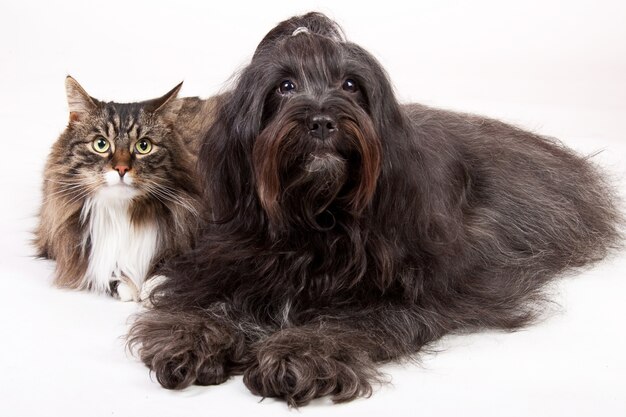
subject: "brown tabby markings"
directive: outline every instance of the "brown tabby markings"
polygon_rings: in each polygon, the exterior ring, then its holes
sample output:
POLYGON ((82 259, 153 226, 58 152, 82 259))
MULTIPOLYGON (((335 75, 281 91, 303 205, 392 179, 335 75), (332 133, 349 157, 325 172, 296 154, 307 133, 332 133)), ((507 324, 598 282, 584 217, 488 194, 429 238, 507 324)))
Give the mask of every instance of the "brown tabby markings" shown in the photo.
POLYGON ((199 192, 194 173, 198 143, 197 139, 210 122, 214 101, 195 98, 176 99, 180 84, 161 98, 137 103, 122 104, 101 102, 89 96, 75 80, 68 76, 66 83, 70 113, 69 124, 52 148, 44 171, 43 200, 35 241, 39 256, 56 260, 55 284, 62 287, 75 288, 91 288, 100 291, 86 276, 89 266, 92 243, 103 236, 91 236, 89 226, 93 215, 89 205, 106 195, 104 205, 115 204, 128 199, 128 214, 132 228, 136 232, 155 226, 158 237, 150 270, 164 257, 189 248, 199 222, 197 214, 199 192), (117 166, 127 167, 128 171, 120 179, 120 185, 108 185, 106 174, 113 178, 117 166), (146 137, 152 142, 153 150, 143 156, 135 151, 135 145, 146 137), (99 138, 107 139, 111 147, 105 154, 94 151, 93 142, 99 138))

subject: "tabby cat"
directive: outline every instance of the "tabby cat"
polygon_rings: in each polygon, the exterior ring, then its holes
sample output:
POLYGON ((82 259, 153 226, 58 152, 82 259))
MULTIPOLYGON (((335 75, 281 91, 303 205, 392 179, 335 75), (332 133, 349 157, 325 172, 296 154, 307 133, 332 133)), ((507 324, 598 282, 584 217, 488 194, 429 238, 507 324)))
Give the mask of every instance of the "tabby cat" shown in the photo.
POLYGON ((195 98, 176 99, 182 83, 160 98, 141 102, 124 104, 99 101, 91 96, 69 75, 66 80, 66 89, 69 106, 69 124, 52 148, 44 171, 43 200, 35 241, 39 256, 56 260, 55 284, 62 287, 91 290, 112 295, 122 300, 139 300, 145 296, 142 286, 161 260, 190 247, 200 222, 198 211, 200 189, 195 172, 198 141, 211 118, 214 101, 195 98))

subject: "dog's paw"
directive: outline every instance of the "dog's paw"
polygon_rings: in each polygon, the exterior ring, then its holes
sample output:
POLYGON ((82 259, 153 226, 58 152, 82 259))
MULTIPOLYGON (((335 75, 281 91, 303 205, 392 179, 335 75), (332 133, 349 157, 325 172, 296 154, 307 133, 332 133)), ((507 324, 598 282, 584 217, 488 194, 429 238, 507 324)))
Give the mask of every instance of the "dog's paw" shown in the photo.
POLYGON ((232 334, 211 318, 197 315, 150 310, 142 314, 132 326, 129 334, 128 345, 153 372, 158 382, 167 389, 182 389, 192 384, 205 385, 212 385, 224 382, 229 376, 226 368, 227 356, 234 343, 232 334))
POLYGON ((143 283, 139 295, 139 300, 145 308, 149 308, 153 307, 151 299, 151 295, 154 291, 155 288, 168 279, 166 276, 160 275, 156 275, 151 277, 143 283))
POLYGON ((275 397, 283 399, 291 406, 296 407, 303 405, 318 397, 330 396, 334 402, 344 402, 365 396, 370 396, 372 392, 371 382, 378 380, 378 374, 373 364, 364 354, 336 344, 334 346, 322 337, 314 337, 308 341, 288 338, 275 335, 267 339, 257 352, 257 361, 244 372, 244 382, 251 392, 262 397, 275 397))

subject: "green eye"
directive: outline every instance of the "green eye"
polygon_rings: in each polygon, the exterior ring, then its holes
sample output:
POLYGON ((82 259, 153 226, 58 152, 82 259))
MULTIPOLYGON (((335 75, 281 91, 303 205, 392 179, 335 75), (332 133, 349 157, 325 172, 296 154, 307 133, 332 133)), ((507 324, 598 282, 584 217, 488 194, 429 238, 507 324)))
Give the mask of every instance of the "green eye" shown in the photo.
POLYGON ((110 147, 110 145, 109 141, 102 137, 98 137, 93 141, 92 145, 94 150, 99 153, 104 153, 108 151, 110 147))
POLYGON ((152 149, 152 143, 147 139, 142 139, 137 142, 135 146, 136 151, 140 154, 145 154, 149 153, 152 149))

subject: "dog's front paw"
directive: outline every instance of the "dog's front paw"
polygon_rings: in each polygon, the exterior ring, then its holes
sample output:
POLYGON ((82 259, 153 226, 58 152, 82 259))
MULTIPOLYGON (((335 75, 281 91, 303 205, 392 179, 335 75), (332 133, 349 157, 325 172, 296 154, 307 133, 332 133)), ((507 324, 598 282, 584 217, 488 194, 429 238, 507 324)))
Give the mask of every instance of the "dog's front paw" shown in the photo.
POLYGON ((275 397, 284 399, 290 406, 297 407, 306 404, 316 398, 331 395, 334 402, 345 402, 364 396, 370 396, 372 392, 371 382, 378 380, 378 374, 373 364, 366 355, 321 336, 299 337, 289 338, 288 331, 284 330, 264 341, 257 353, 257 361, 244 372, 244 383, 254 394, 266 397, 275 397))
POLYGON ((142 314, 132 326, 128 338, 128 345, 154 373, 158 382, 164 387, 170 389, 182 389, 192 384, 205 385, 212 385, 224 382, 229 376, 226 368, 227 356, 234 343, 233 335, 223 326, 211 318, 197 315, 150 310, 142 314))

